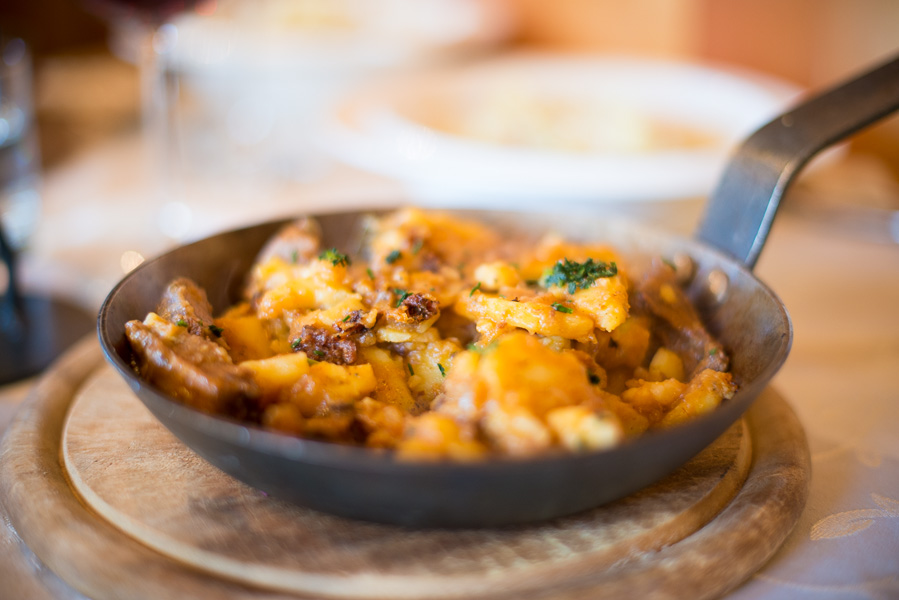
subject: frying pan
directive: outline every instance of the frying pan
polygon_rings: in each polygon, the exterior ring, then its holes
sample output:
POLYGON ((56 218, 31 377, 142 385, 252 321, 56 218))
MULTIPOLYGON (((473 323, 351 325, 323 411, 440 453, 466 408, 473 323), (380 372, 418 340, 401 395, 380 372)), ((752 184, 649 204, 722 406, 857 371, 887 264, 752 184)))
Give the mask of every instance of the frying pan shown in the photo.
MULTIPOLYGON (((516 232, 555 230, 576 240, 611 242, 632 260, 656 254, 690 264, 692 276, 684 285, 709 330, 728 349, 738 392, 716 410, 682 426, 648 434, 613 449, 582 454, 521 459, 491 459, 471 464, 398 462, 390 452, 296 438, 225 418, 206 414, 179 403, 139 377, 131 367, 131 353, 123 327, 129 319, 143 319, 156 305, 170 279, 186 275, 206 289, 216 313, 237 301, 245 277, 259 249, 285 222, 272 222, 224 233, 178 248, 135 269, 112 290, 102 306, 98 321, 99 338, 107 358, 152 413, 192 450, 228 474, 273 496, 318 510, 347 517, 412 526, 492 526, 531 522, 570 514, 626 496, 664 477, 716 439, 746 410, 787 358, 792 334, 789 316, 778 297, 751 273, 763 245, 781 197, 796 174, 816 152, 899 108, 899 58, 801 104, 754 133, 737 151, 712 197, 693 241, 593 215, 474 211, 459 211, 460 216, 473 217, 516 232)), ((355 212, 314 215, 322 226, 324 246, 350 250, 356 241, 365 215, 355 212)))

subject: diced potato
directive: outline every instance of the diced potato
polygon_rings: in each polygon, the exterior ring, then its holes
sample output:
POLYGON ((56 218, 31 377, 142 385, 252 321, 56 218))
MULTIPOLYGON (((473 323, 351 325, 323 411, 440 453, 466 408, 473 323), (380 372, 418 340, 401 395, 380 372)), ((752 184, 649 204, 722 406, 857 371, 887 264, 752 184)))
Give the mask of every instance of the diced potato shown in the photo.
POLYGON ((433 409, 461 421, 478 423, 491 447, 504 454, 527 455, 551 447, 559 435, 554 436, 546 419, 551 411, 592 400, 598 409, 602 407, 601 389, 590 381, 587 368, 575 351, 567 350, 559 352, 544 344, 534 336, 518 331, 500 337, 486 348, 461 352, 455 358, 444 388, 444 395, 433 409))
POLYGON ((356 418, 367 435, 365 443, 368 447, 393 448, 399 443, 403 436, 405 425, 405 414, 396 406, 377 401, 369 397, 367 397, 356 403, 356 418))
POLYGON ((624 323, 628 315, 629 308, 627 288, 622 276, 618 275, 613 277, 599 278, 588 288, 579 290, 570 296, 573 306, 591 317, 594 321, 597 327, 605 331, 611 332, 624 323))
POLYGON ((305 419, 302 414, 299 407, 291 403, 280 403, 278 404, 272 404, 266 407, 263 413, 261 422, 264 426, 296 435, 302 435, 304 432, 305 419))
POLYGON ((513 456, 525 456, 539 453, 551 447, 553 442, 553 436, 547 425, 531 411, 524 407, 508 406, 500 407, 489 402, 480 425, 493 446, 505 454, 513 456))
POLYGON ((609 369, 620 367, 635 368, 642 364, 649 348, 651 338, 649 324, 645 318, 631 316, 611 332, 597 332, 596 336, 597 344, 595 355, 597 362, 609 369))
POLYGON ((536 338, 519 331, 499 338, 493 349, 485 351, 478 365, 478 377, 486 382, 490 399, 502 405, 526 407, 541 419, 550 410, 575 403, 590 396, 593 392, 585 367, 573 354, 557 352, 545 346, 536 338))
POLYGON ((342 414, 331 414, 320 416, 305 417, 298 406, 292 403, 279 403, 270 405, 263 411, 262 422, 264 426, 296 435, 326 439, 339 442, 346 442, 350 440, 350 428, 353 422, 353 417, 350 413, 342 414))
POLYGON ((349 409, 359 400, 373 393, 379 384, 372 366, 367 364, 347 366, 343 366, 325 362, 318 362, 309 366, 307 373, 301 376, 289 391, 289 400, 300 407, 302 414, 307 417, 324 414, 334 411, 344 411, 349 409))
POLYGON ((636 380, 629 383, 630 387, 621 394, 621 399, 647 418, 651 424, 658 422, 662 417, 678 400, 686 388, 686 384, 674 379, 670 379, 658 382, 636 380))
POLYGON ((627 403, 622 401, 619 397, 613 394, 606 393, 602 395, 602 402, 605 407, 616 415, 625 435, 630 438, 638 436, 647 430, 650 425, 649 420, 627 403))
POLYGON ((407 426, 407 434, 397 447, 398 458, 408 460, 436 460, 447 458, 463 461, 481 459, 486 453, 486 448, 472 436, 471 432, 463 429, 451 418, 445 415, 429 412, 410 420, 407 426))
POLYGON ((430 406, 443 387, 447 372, 453 364, 455 355, 463 350, 459 344, 452 340, 441 340, 423 344, 414 344, 406 356, 406 363, 409 374, 408 385, 418 399, 418 405, 430 406))
POLYGON ((683 362, 678 354, 664 347, 659 347, 655 353, 648 368, 649 376, 653 381, 661 381, 667 379, 674 379, 681 381, 685 381, 685 372, 683 362))
POLYGON ((549 412, 546 417, 549 427, 564 447, 571 451, 598 450, 612 447, 620 443, 625 438, 620 422, 610 413, 597 413, 582 405, 557 408, 549 412))
POLYGON ((271 339, 265 327, 258 317, 252 314, 244 316, 224 316, 215 320, 215 325, 222 329, 222 337, 227 344, 234 362, 240 362, 268 358, 273 354, 271 339))
POLYGON ((368 362, 373 372, 377 382, 372 394, 377 401, 396 406, 405 412, 413 412, 417 405, 407 384, 407 370, 401 358, 392 356, 390 352, 381 348, 372 346, 361 349, 363 359, 368 362))
POLYGON ((695 376, 689 383, 677 402, 659 423, 659 427, 669 427, 680 424, 714 409, 726 398, 732 398, 736 390, 730 374, 709 369, 705 369, 695 376))
POLYGON ((349 315, 355 311, 359 311, 363 313, 369 312, 363 303, 360 295, 351 293, 331 307, 312 311, 301 317, 296 322, 297 326, 307 325, 322 326, 328 327, 340 322, 349 315))
POLYGON ((257 304, 257 313, 261 319, 277 319, 286 311, 307 310, 315 307, 315 292, 305 280, 291 280, 283 284, 266 291, 259 300, 257 304))
POLYGON ((590 337, 595 326, 591 319, 577 312, 566 312, 558 310, 549 303, 535 301, 519 302, 485 294, 475 294, 467 297, 463 296, 455 305, 456 312, 473 320, 480 321, 485 319, 498 323, 503 323, 545 336, 559 336, 571 339, 582 339, 590 337))
POLYGON ((240 362, 241 366, 250 369, 253 373, 254 378, 262 391, 263 397, 275 397, 283 390, 295 384, 300 377, 308 373, 310 368, 309 361, 305 353, 298 352, 289 354, 283 354, 259 360, 251 360, 240 362))
POLYGON ((504 287, 513 287, 518 285, 521 281, 518 271, 508 263, 501 261, 480 264, 474 271, 474 276, 479 284, 479 290, 495 292, 504 287))

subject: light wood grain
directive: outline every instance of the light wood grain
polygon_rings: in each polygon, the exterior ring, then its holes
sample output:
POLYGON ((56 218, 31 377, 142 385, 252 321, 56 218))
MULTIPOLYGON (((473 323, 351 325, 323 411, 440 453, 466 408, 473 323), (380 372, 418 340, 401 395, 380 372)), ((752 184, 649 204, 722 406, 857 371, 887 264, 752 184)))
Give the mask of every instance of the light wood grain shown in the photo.
MULTIPOLYGON (((30 402, 31 417, 15 422, 4 445, 0 476, 12 521, 33 551, 67 582, 95 598, 294 597, 450 597, 652 598, 715 597, 739 584, 773 554, 796 521, 807 494, 809 467, 805 437, 791 410, 775 392, 767 390, 746 417, 746 428, 736 427, 682 472, 626 500, 572 517, 533 526, 489 530, 415 531, 345 520, 277 502, 217 471, 180 445, 143 408, 107 367, 98 367, 85 380, 47 387, 30 402), (81 504, 66 481, 56 457, 61 452, 74 487, 90 509, 81 504), (71 407, 66 425, 43 414, 71 407), (751 438, 755 456, 745 480, 749 444, 751 438)), ((56 372, 51 378, 72 379, 56 372)))
POLYGON ((90 379, 73 403, 64 432, 62 449, 65 467, 75 490, 92 509, 136 539, 177 560, 222 576, 257 585, 295 592, 346 597, 460 597, 480 593, 536 590, 555 580, 580 576, 679 541, 706 523, 728 503, 744 480, 750 464, 750 440, 739 423, 687 467, 655 486, 625 500, 580 515, 533 526, 459 531, 406 529, 351 521, 278 502, 232 479, 193 454, 156 421, 109 367, 90 379))

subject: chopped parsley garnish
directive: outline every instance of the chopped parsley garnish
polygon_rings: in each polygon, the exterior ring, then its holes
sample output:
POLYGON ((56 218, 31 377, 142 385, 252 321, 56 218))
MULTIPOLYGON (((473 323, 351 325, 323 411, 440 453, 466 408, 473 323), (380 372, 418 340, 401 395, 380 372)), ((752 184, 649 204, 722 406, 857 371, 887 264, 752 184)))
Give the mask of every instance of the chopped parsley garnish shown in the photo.
POLYGON ((471 290, 469 296, 469 297, 473 296, 474 293, 479 290, 481 286, 481 282, 478 282, 471 290))
POLYGON ((224 329, 215 325, 209 325, 209 329, 212 334, 216 337, 221 337, 224 329))
POLYGON ((346 322, 351 318, 352 314, 353 313, 349 313, 340 321, 345 323, 346 322))
POLYGON ((299 351, 301 347, 301 341, 299 338, 295 339, 290 343, 291 347, 294 351, 299 351))
POLYGON ((188 327, 188 324, 186 320, 182 319, 178 319, 178 321, 176 321, 176 325, 180 327, 188 327))
POLYGON ((312 354, 318 358, 325 356, 325 355, 324 351, 317 349, 312 350, 312 354))
POLYGON ((334 248, 332 248, 322 252, 318 257, 321 260, 330 261, 333 266, 349 266, 351 262, 350 258, 346 255, 339 252, 334 248))
POLYGON ((407 364, 408 369, 410 376, 414 376, 415 375, 413 367, 411 364, 407 364))
POLYGON ((562 287, 567 286, 568 294, 572 294, 578 289, 588 289, 599 278, 606 278, 614 276, 618 273, 617 265, 614 261, 609 263, 602 261, 594 261, 591 257, 582 263, 575 262, 565 258, 556 263, 544 278, 544 283, 546 287, 554 285, 562 287))
POLYGON ((310 358, 307 358, 307 364, 310 366, 312 366, 319 363, 320 362, 310 358))
POLYGON ((423 245, 423 241, 419 239, 416 239, 412 247, 412 253, 413 255, 417 255, 420 251, 423 245))
POLYGON ((710 356, 714 356, 716 355, 718 351, 717 348, 713 348, 708 351, 708 355, 710 356))
POLYGON ((397 301, 394 308, 398 308, 403 302, 407 298, 412 294, 407 290, 395 288, 394 292, 398 297, 397 301))
POLYGON ((299 252, 298 250, 294 250, 291 255, 291 262, 296 265, 299 261, 299 252))
POLYGON ((556 311, 569 314, 573 312, 571 308, 564 305, 560 303, 556 302, 551 305, 556 311))
POLYGON ((445 377, 446 375, 446 371, 444 367, 441 363, 437 363, 438 368, 442 376, 445 377))
POLYGON ((400 250, 393 250, 387 255, 386 260, 387 264, 392 264, 401 258, 402 254, 400 250))
POLYGON ((595 385, 600 383, 600 377, 594 373, 590 372, 588 374, 588 378, 591 384, 595 385))
POLYGON ((366 271, 367 274, 370 279, 374 280, 375 278, 374 274, 371 268, 367 268, 366 271))

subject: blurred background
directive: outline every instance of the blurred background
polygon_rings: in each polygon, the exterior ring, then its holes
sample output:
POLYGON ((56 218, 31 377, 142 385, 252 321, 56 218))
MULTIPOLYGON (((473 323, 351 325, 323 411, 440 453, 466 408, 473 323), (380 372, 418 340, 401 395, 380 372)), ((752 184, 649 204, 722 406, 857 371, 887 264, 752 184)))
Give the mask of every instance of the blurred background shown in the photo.
MULTIPOLYGON (((637 0, 625 3, 603 0, 484 0, 485 9, 496 12, 494 37, 505 46, 671 58, 728 64, 770 74, 807 89, 825 86, 863 66, 893 53, 899 45, 899 5, 890 0, 738 0, 720 3, 713 0, 637 0)), ((136 29, 123 10, 117 15, 98 0, 5 0, 0 6, 0 23, 5 34, 21 36, 30 44, 34 55, 36 104, 44 166, 52 166, 99 139, 139 126, 140 93, 136 59, 120 40, 136 29)), ((860 150, 882 153, 893 169, 899 169, 899 147, 896 143, 896 119, 862 136, 855 144, 860 150)), ((266 0, 248 5, 306 6, 309 14, 320 12, 318 27, 327 27, 326 6, 340 7, 341 1, 276 3, 266 0)), ((211 16, 226 3, 203 2, 195 10, 211 16)), ((169 7, 169 14, 178 10, 178 1, 169 7)), ((152 7, 153 2, 136 3, 152 7)))
MULTIPOLYGON (((626 3, 603 0, 213 0, 5 0, 0 6, 0 34, 24 39, 32 55, 34 133, 38 139, 41 207, 36 228, 19 237, 32 283, 61 282, 68 295, 76 288, 83 304, 96 307, 122 273, 169 246, 225 228, 307 210, 409 202, 440 205, 558 208, 565 204, 623 213, 686 233, 690 232, 729 152, 739 140, 808 90, 822 89, 899 51, 899 4, 891 0, 636 0, 626 3)), ((787 206, 838 231, 892 244, 899 236, 899 119, 892 117, 820 161, 791 193, 787 206)))

